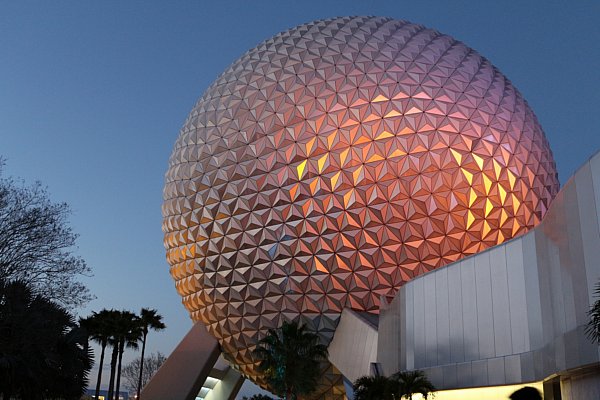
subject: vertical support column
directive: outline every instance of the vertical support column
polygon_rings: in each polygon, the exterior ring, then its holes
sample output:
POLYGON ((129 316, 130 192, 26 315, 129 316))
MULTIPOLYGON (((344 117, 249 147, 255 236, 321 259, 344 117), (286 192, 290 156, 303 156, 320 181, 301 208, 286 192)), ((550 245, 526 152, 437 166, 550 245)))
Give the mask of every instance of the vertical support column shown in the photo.
POLYGON ((185 336, 140 394, 140 398, 144 400, 161 400, 170 399, 191 400, 195 399, 207 377, 208 377, 220 354, 218 343, 206 330, 205 326, 201 323, 196 323, 185 336))

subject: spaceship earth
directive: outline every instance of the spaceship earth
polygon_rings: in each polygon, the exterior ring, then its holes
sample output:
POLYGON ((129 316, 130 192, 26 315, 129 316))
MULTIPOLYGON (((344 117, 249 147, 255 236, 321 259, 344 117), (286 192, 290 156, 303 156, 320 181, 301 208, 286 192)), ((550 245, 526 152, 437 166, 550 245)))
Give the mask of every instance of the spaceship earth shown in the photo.
MULTIPOLYGON (((220 343, 227 359, 247 376, 261 384, 251 352, 268 329, 298 318, 319 333, 326 344, 331 338, 344 307, 377 314, 381 296, 391 297, 403 283, 417 276, 527 232, 540 221, 559 188, 555 165, 547 140, 533 112, 509 80, 477 52, 449 36, 406 21, 374 17, 345 17, 311 22, 283 32, 257 45, 232 64, 201 96, 181 130, 169 162, 164 192, 163 227, 171 275, 193 320, 203 322, 220 343)), ((317 397, 341 397, 339 376, 330 364, 317 397)))

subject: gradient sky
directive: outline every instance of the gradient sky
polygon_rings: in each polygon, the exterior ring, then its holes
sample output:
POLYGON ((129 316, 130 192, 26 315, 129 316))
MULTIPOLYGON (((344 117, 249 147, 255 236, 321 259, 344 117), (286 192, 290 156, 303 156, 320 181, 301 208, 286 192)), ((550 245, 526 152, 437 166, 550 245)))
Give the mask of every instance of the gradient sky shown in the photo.
POLYGON ((345 15, 377 15, 409 20, 446 33, 474 48, 502 71, 524 95, 543 126, 554 154, 562 184, 600 147, 600 2, 595 0, 574 2, 542 1, 438 1, 259 1, 255 2, 145 1, 0 1, 0 156, 6 159, 3 175, 22 178, 28 182, 39 180, 48 186, 52 199, 69 203, 72 208, 71 226, 80 235, 77 253, 84 257, 95 273, 85 281, 97 299, 78 312, 83 316, 106 307, 137 311, 142 307, 156 308, 165 318, 168 330, 149 336, 149 350, 169 353, 192 325, 168 273, 162 241, 160 204, 167 161, 179 130, 197 98, 226 67, 247 50, 280 31, 312 20, 345 15))

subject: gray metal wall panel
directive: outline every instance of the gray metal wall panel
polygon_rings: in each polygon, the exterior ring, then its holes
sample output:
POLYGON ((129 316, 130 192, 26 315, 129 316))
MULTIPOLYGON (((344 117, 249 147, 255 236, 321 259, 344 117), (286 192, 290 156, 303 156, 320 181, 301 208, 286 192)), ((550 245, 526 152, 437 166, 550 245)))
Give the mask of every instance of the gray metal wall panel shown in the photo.
POLYGON ((442 365, 450 363, 450 334, 449 307, 448 303, 449 299, 449 294, 447 268, 443 268, 434 274, 435 282, 436 313, 437 349, 437 364, 442 365))
POLYGON ((551 343, 555 335, 555 319, 553 313, 557 302, 551 294, 557 284, 561 287, 562 283, 555 283, 553 287, 552 270, 554 269, 546 251, 547 247, 547 241, 545 235, 541 234, 528 235, 527 240, 533 238, 534 248, 532 249, 527 248, 523 257, 531 259, 525 267, 535 271, 539 287, 539 302, 541 313, 541 343, 546 344, 551 343), (544 270, 540 271, 538 267, 539 264, 544 265, 544 270))
MULTIPOLYGON (((597 218, 590 218, 590 215, 598 215, 598 204, 596 197, 596 190, 597 186, 600 182, 596 182, 592 169, 592 164, 589 162, 588 167, 585 171, 586 179, 575 187, 578 193, 581 227, 587 283, 588 302, 591 304, 594 300, 593 295, 595 284, 600 278, 600 247, 596 244, 600 243, 600 226, 597 218), (591 186, 588 182, 592 182, 591 186)), ((598 171, 600 171, 600 165, 598 165, 598 171)), ((578 173, 577 177, 582 173, 578 173)), ((600 177, 598 172, 597 176, 600 177)))
POLYGON ((502 356, 512 354, 511 328, 509 300, 507 271, 506 266, 505 246, 501 246, 490 251, 490 266, 491 286, 494 334, 495 352, 495 356, 502 356))
POLYGON ((535 349, 543 347, 542 313, 540 295, 540 288, 539 284, 538 271, 536 267, 536 262, 535 231, 521 238, 522 248, 523 266, 525 278, 525 287, 527 314, 529 333, 530 346, 535 349))
MULTIPOLYGON (((596 208, 596 216, 595 221, 600 228, 600 213, 598 212, 600 209, 600 157, 594 157, 589 160, 591 171, 591 182, 593 187, 594 193, 594 197, 596 208)), ((593 215, 588 215, 587 218, 593 218, 593 215)), ((600 276, 596 277, 600 279, 600 276)), ((589 277, 592 278, 591 274, 589 277)))
MULTIPOLYGON (((394 333, 393 329, 391 326, 391 319, 398 318, 396 313, 390 311, 391 305, 383 303, 380 309, 378 325, 378 331, 382 338, 381 343, 385 343, 387 341, 393 341, 399 334, 394 333)), ((400 357, 400 351, 398 348, 387 352, 381 351, 383 346, 378 346, 377 357, 377 362, 381 363, 382 366, 390 365, 395 357, 400 357)), ((402 290, 398 295, 403 295, 402 290)))
POLYGON ((519 355, 511 355, 505 357, 505 361, 504 365, 505 371, 506 384, 517 383, 522 382, 521 371, 521 361, 519 355))
POLYGON ((479 360, 475 361, 472 361, 471 368, 471 386, 488 386, 488 373, 487 369, 488 365, 487 360, 479 360))
POLYGON ((479 341, 477 315, 477 298, 475 288, 475 271, 473 258, 468 258, 457 264, 460 270, 462 284, 462 303, 464 326, 464 340, 465 360, 468 361, 479 359, 479 341))
POLYGON ((404 298, 406 306, 404 308, 401 331, 404 338, 404 344, 405 348, 404 357, 400 356, 399 370, 414 369, 415 367, 415 338, 414 334, 415 330, 414 319, 414 288, 412 285, 409 287, 405 287, 403 291, 404 293, 404 298))
POLYGON ((567 366, 576 364, 579 358, 579 347, 576 341, 576 335, 574 331, 566 332, 565 339, 567 340, 563 340, 563 345, 565 349, 564 354, 565 358, 562 361, 562 365, 567 366))
POLYGON ((476 257, 473 257, 475 264, 476 302, 477 310, 477 319, 479 346, 479 355, 481 359, 494 357, 495 353, 494 336, 494 322, 492 302, 491 285, 489 251, 480 254, 476 257))
POLYGON ((444 384, 443 379, 443 373, 442 368, 434 368, 425 370, 427 376, 434 386, 435 387, 443 387, 444 384))
POLYGON ((457 368, 455 364, 452 364, 444 366, 440 369, 442 370, 443 382, 444 387, 457 387, 457 381, 458 383, 457 374, 457 368))
POLYGON ((520 355, 521 360, 521 364, 522 378, 524 382, 530 382, 535 380, 534 367, 533 352, 528 352, 520 355))
POLYGON ((546 332, 546 335, 552 335, 545 341, 551 341, 557 332, 564 332, 567 328, 565 304, 564 297, 572 297, 566 291, 572 290, 569 282, 570 278, 567 276, 563 276, 563 272, 560 266, 560 256, 558 246, 548 239, 546 235, 536 235, 536 248, 538 256, 538 265, 545 265, 544 272, 540 278, 548 280, 547 286, 550 287, 549 291, 541 293, 544 298, 543 302, 551 302, 553 329, 546 332), (556 293, 557 295, 550 295, 550 293, 556 293), (561 293, 565 295, 559 295, 561 293))
POLYGON ((450 346, 450 362, 456 363, 465 361, 464 347, 463 322, 462 295, 462 286, 460 269, 456 268, 446 268, 448 280, 448 306, 449 324, 450 346))
POLYGON ((460 363, 456 365, 457 379, 457 387, 466 387, 471 386, 473 381, 471 368, 472 368, 471 362, 463 362, 465 363, 460 363))
POLYGON ((423 276, 424 288, 424 294, 421 301, 423 301, 425 305, 425 330, 424 334, 425 338, 426 354, 426 366, 438 365, 437 360, 438 347, 437 338, 436 295, 435 296, 436 286, 436 281, 435 274, 428 274, 423 276))
MULTIPOLYGON (((402 306, 406 303, 406 292, 402 291, 400 298, 401 301, 399 305, 393 305, 400 309, 397 314, 394 325, 395 329, 394 337, 398 338, 399 346, 397 350, 391 349, 388 351, 394 355, 394 359, 389 364, 391 370, 385 373, 388 375, 400 370, 406 369, 405 358, 401 355, 407 354, 406 335, 406 315, 408 311, 406 307, 402 306)), ((378 353, 382 350, 378 348, 378 353)))
POLYGON ((522 245, 522 238, 511 241, 504 246, 507 265, 507 271, 510 317, 512 352, 514 354, 523 353, 530 350, 529 332, 526 303, 526 292, 524 272, 522 245))
POLYGON ((544 357, 545 355, 543 351, 536 351, 534 352, 533 353, 533 370, 534 374, 533 375, 535 381, 535 377, 539 377, 544 375, 544 357))
MULTIPOLYGON (((566 216, 569 222, 566 226, 568 236, 569 264, 564 266, 569 267, 572 274, 573 296, 575 307, 576 324, 572 329, 579 325, 584 324, 588 322, 587 312, 589 301, 587 291, 587 282, 585 268, 581 268, 585 263, 583 253, 583 245, 579 206, 579 200, 577 194, 577 186, 587 184, 580 179, 580 175, 574 176, 575 184, 575 190, 571 190, 565 191, 565 206, 567 212, 566 216)), ((585 172, 584 168, 578 172, 585 172)))
POLYGON ((585 265, 585 269, 581 272, 585 274, 587 290, 587 302, 592 304, 593 300, 594 283, 598 281, 598 269, 591 266, 597 265, 600 258, 600 247, 596 245, 600 240, 600 234, 598 226, 598 220, 595 218, 589 218, 590 210, 597 214, 597 211, 594 194, 594 187, 592 177, 591 167, 588 162, 586 166, 582 167, 575 177, 578 203, 579 215, 583 253, 583 258, 585 265), (588 182, 592 182, 591 186, 588 182))
MULTIPOLYGON (((560 286, 555 295, 561 299, 552 299, 556 304, 560 304, 562 310, 557 310, 554 314, 559 320, 554 324, 559 327, 564 319, 565 330, 572 329, 576 326, 576 315, 574 310, 575 304, 572 291, 574 287, 570 270, 571 266, 567 223, 571 223, 567 217, 566 191, 562 190, 553 201, 551 209, 542 223, 540 233, 537 240, 540 244, 538 252, 545 262, 537 267, 545 273, 550 274, 554 287, 560 286)), ((569 191, 574 191, 574 180, 569 180, 569 191)))
POLYGON ((400 366, 399 370, 406 369, 415 369, 415 355, 414 322, 415 318, 414 313, 414 285, 405 288, 405 299, 406 303, 405 312, 405 316, 402 322, 403 326, 402 331, 406 339, 406 345, 405 357, 401 357, 400 366))
MULTIPOLYGON (((369 358, 368 370, 366 368, 364 375, 367 375, 371 373, 371 363, 375 363, 377 361, 378 339, 378 333, 375 329, 367 331, 366 336, 365 356, 369 358)), ((394 349, 398 349, 398 342, 396 341, 386 350, 390 353, 392 353, 394 349)))
POLYGON ((554 342, 553 340, 553 345, 552 349, 554 353, 553 359, 556 370, 562 371, 567 369, 567 365, 566 361, 567 351, 564 340, 560 334, 554 342))
MULTIPOLYGON (((425 304, 424 300, 425 296, 424 287, 424 279, 417 279, 412 286, 413 292, 413 311, 414 309, 413 320, 414 324, 412 328, 413 329, 414 351, 414 368, 423 368, 426 366, 425 323, 425 304)), ((407 323, 407 329, 411 329, 409 323, 407 323)))
POLYGON ((497 357, 499 358, 488 359, 488 385, 501 385, 506 383, 505 375, 505 368, 504 357, 497 357))

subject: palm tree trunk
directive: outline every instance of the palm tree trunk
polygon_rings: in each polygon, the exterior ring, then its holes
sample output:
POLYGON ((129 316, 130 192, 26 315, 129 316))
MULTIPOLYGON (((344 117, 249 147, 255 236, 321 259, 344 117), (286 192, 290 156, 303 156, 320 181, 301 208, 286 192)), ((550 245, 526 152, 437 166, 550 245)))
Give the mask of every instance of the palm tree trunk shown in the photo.
POLYGON ((125 338, 122 338, 121 343, 120 341, 119 345, 118 366, 117 371, 116 387, 115 394, 115 399, 117 400, 119 399, 120 387, 121 370, 123 351, 124 353, 125 338))
POLYGON ((140 400, 140 395, 142 387, 143 365, 144 367, 144 357, 146 342, 147 333, 148 332, 144 331, 141 354, 139 375, 137 391, 137 400, 140 400))
POLYGON ((98 371, 96 388, 95 393, 95 399, 99 399, 99 393, 101 384, 102 372, 104 358, 105 354, 106 343, 104 340, 101 345, 101 355, 99 363, 99 367, 98 371))
POLYGON ((113 400, 114 388, 114 384, 116 368, 118 355, 118 343, 114 344, 113 349, 111 357, 111 370, 109 383, 108 394, 108 400, 113 400))

